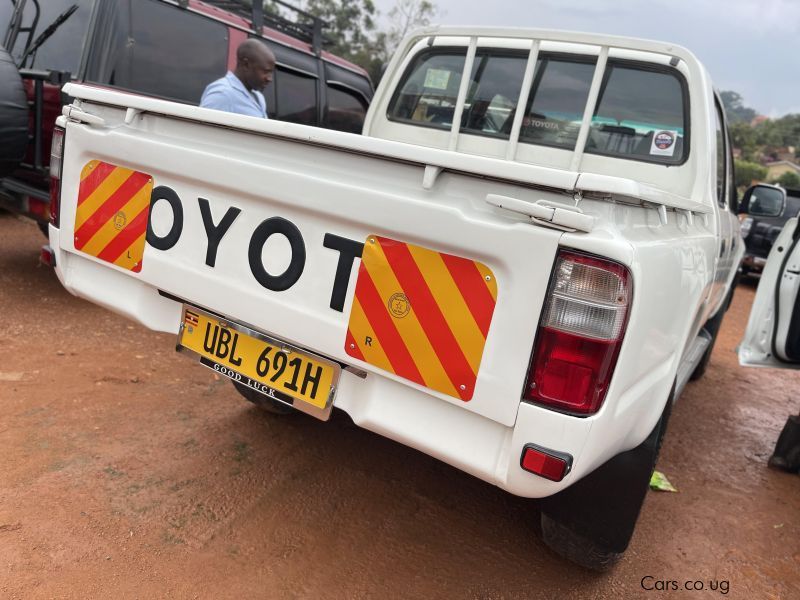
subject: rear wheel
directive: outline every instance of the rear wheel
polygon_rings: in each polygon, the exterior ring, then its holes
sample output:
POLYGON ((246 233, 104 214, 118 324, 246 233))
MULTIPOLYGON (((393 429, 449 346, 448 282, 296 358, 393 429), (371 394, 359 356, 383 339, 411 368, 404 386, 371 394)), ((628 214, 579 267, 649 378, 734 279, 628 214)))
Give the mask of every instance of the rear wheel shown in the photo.
POLYGON ((12 173, 23 159, 28 142, 28 112, 27 98, 20 75, 13 60, 7 51, 0 47, 0 177, 4 177, 12 173))
POLYGON ((604 571, 609 569, 621 558, 631 539, 649 485, 671 410, 674 392, 674 387, 659 421, 644 442, 635 448, 614 457, 596 470, 565 490, 541 501, 541 527, 543 540, 555 552, 573 562, 591 570, 604 571))
POLYGON ((261 409, 272 414, 285 415, 294 412, 294 408, 286 404, 273 399, 257 391, 250 387, 235 381, 232 382, 235 388, 246 400, 256 405, 261 409))

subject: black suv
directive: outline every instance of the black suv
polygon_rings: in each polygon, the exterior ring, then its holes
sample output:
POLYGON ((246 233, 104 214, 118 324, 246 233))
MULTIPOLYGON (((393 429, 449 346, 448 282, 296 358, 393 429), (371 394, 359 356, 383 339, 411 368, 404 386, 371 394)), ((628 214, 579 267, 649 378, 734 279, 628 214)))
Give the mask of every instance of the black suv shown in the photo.
POLYGON ((746 215, 741 224, 741 233, 746 245, 745 253, 740 269, 743 276, 751 275, 760 276, 772 246, 788 219, 797 216, 800 211, 800 189, 788 189, 766 184, 759 184, 748 189, 740 206, 740 212, 746 215))
POLYGON ((145 95, 198 105, 205 86, 235 67, 235 48, 248 37, 255 37, 273 49, 277 63, 274 81, 264 90, 270 118, 359 133, 374 89, 365 70, 323 50, 322 21, 296 9, 298 21, 263 13, 259 3, 228 0, 13 0, 0 0, 0 123, 0 207, 34 218, 45 228, 49 215, 49 150, 54 122, 67 98, 60 91, 68 80, 91 83, 145 95))

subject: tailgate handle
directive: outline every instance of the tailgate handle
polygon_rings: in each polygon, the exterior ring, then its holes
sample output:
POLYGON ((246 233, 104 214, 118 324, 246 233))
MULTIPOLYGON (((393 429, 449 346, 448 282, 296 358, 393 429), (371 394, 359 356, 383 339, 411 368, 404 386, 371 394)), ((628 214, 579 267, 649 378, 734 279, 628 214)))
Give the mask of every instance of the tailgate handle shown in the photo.
POLYGON ((105 126, 106 122, 103 118, 80 110, 72 105, 67 105, 62 108, 62 115, 73 121, 79 122, 91 125, 95 125, 101 127, 105 126))
POLYGON ((562 229, 589 232, 593 229, 595 218, 589 215, 584 214, 581 209, 543 200, 532 202, 495 194, 487 194, 485 201, 489 204, 507 210, 528 216, 536 223, 553 226, 562 229))

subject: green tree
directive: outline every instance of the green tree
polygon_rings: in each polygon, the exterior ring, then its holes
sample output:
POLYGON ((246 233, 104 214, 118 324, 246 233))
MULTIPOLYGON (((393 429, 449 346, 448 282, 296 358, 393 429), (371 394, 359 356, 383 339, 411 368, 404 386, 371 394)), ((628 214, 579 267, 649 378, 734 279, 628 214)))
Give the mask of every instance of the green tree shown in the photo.
POLYGON ((773 120, 767 120, 760 123, 754 127, 755 138, 756 142, 759 146, 778 147, 783 146, 784 139, 783 130, 780 124, 773 120))
POLYGON ((747 161, 757 161, 758 145, 756 139, 756 134, 754 129, 749 123, 741 122, 735 122, 730 125, 729 130, 731 137, 733 146, 741 150, 743 159, 747 161))
POLYGON ((763 181, 767 175, 767 169, 757 163, 741 160, 735 160, 735 182, 737 187, 745 187, 750 185, 755 181, 763 181))
MULTIPOLYGON (((388 13, 388 27, 384 30, 377 29, 378 14, 373 0, 287 0, 298 8, 323 20, 326 25, 323 29, 326 50, 351 61, 367 70, 374 84, 378 84, 384 67, 404 36, 415 28, 428 25, 439 12, 433 0, 395 0, 396 4, 388 13)), ((262 0, 265 13, 302 21, 303 19, 274 0, 262 0)), ((244 0, 247 4, 252 5, 253 0, 244 0)))
POLYGON ((794 114, 789 114, 775 120, 775 126, 779 134, 782 146, 797 146, 800 142, 800 115, 794 114))
POLYGON ((740 122, 750 123, 757 114, 755 110, 749 107, 744 106, 742 96, 738 93, 734 91, 721 91, 720 96, 728 119, 731 123, 740 122))
POLYGON ((785 188, 800 188, 800 175, 794 172, 786 171, 771 183, 776 183, 780 185, 785 188))
POLYGON ((386 33, 384 49, 388 59, 397 48, 402 39, 414 29, 429 25, 438 12, 437 7, 429 0, 396 0, 396 4, 389 12, 390 26, 386 33))
POLYGON ((415 29, 429 25, 439 12, 432 0, 396 0, 396 4, 388 13, 389 24, 387 30, 377 32, 371 46, 368 64, 360 63, 369 71, 373 83, 377 86, 383 74, 383 70, 404 37, 415 29))
POLYGON ((375 6, 372 0, 305 0, 303 9, 326 22, 328 27, 324 29, 324 34, 330 41, 326 49, 333 53, 353 61, 359 59, 363 61, 371 52, 373 41, 372 35, 376 28, 375 22, 376 12, 375 6))

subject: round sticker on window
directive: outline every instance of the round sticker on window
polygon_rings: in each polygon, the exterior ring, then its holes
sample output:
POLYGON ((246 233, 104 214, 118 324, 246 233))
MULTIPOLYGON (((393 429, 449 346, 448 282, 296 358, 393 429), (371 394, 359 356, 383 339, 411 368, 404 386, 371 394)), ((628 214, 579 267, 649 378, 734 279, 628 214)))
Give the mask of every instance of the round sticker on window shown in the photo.
POLYGON ((672 133, 667 131, 660 131, 655 136, 655 143, 656 147, 662 150, 668 149, 674 142, 674 138, 672 133))
POLYGON ((676 131, 666 130, 656 131, 653 137, 650 151, 650 155, 670 156, 674 155, 676 143, 678 136, 676 131))

